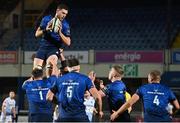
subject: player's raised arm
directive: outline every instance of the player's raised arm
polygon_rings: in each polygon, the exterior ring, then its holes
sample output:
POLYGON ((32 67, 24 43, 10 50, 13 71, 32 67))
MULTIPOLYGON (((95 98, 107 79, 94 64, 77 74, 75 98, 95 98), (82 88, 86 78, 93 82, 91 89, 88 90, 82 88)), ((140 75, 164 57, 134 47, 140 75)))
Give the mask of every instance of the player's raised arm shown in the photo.
MULTIPOLYGON (((65 23, 64 26, 63 30, 62 27, 63 26, 61 21, 61 25, 59 27, 59 35, 62 41, 65 45, 70 46, 71 44, 70 31, 70 29, 69 24, 68 24, 64 22, 65 23)), ((62 16, 64 14, 66 17, 67 11, 65 10, 61 10, 62 16)))
MULTIPOLYGON (((57 91, 56 82, 55 82, 52 87, 53 88, 50 88, 46 96, 46 100, 50 101, 57 104, 58 101, 57 100, 55 96, 55 95, 57 91)), ((50 67, 45 69, 52 71, 51 72, 49 76, 55 76, 53 75, 58 76, 58 71, 57 66, 53 63, 49 62, 48 64, 49 66, 50 67)))
POLYGON ((29 81, 33 81, 33 77, 31 75, 31 77, 24 81, 22 85, 22 89, 25 90, 27 86, 26 82, 27 83, 29 81))
POLYGON ((65 58, 64 54, 64 50, 60 48, 59 50, 60 52, 60 57, 59 58, 61 62, 60 73, 62 75, 69 72, 68 69, 68 64, 66 59, 65 58))
POLYGON ((37 38, 42 36, 43 34, 43 30, 40 29, 40 27, 38 27, 35 34, 35 38, 36 36, 37 38))
POLYGON ((67 36, 66 36, 60 31, 59 30, 59 34, 64 44, 67 44, 65 45, 70 46, 71 44, 71 38, 67 36))
POLYGON ((94 82, 96 78, 96 73, 94 71, 90 71, 88 75, 88 76, 92 81, 94 85, 94 82))
POLYGON ((47 100, 55 104, 58 104, 58 100, 55 95, 57 91, 57 89, 56 85, 54 86, 50 89, 49 90, 46 96, 46 100, 47 100))
MULTIPOLYGON (((53 86, 49 89, 46 95, 46 100, 53 102, 53 103, 57 103, 58 102, 55 96, 55 95, 57 91, 56 82, 54 82, 53 86)), ((52 69, 52 74, 50 75, 54 75, 54 74, 52 69)), ((52 68, 53 70, 53 67, 52 68)))
POLYGON ((96 78, 96 75, 94 71, 90 71, 88 75, 88 76, 91 80, 94 87, 92 88, 90 88, 89 92, 91 93, 94 98, 98 100, 99 110, 99 115, 102 119, 103 114, 102 109, 102 101, 101 97, 98 92, 98 91, 95 87, 94 82, 96 78))
POLYGON ((48 32, 46 31, 50 31, 52 29, 51 25, 52 27, 52 21, 50 21, 45 29, 43 29, 40 27, 37 28, 35 35, 36 38, 37 36, 37 38, 42 36, 44 34, 48 32))
POLYGON ((52 89, 50 89, 47 94, 46 96, 46 100, 51 101, 53 100, 54 94, 51 90, 52 89))
POLYGON ((100 97, 105 97, 108 92, 107 86, 106 88, 103 83, 100 83, 100 90, 97 92, 102 96, 100 97))

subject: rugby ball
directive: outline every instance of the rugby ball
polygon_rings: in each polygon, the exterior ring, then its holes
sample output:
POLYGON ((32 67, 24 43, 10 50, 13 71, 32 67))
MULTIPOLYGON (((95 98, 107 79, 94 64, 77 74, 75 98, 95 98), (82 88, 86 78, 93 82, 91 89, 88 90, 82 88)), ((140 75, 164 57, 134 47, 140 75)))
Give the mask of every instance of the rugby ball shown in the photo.
POLYGON ((52 31, 56 33, 58 33, 61 26, 61 21, 56 17, 54 17, 52 21, 52 31))

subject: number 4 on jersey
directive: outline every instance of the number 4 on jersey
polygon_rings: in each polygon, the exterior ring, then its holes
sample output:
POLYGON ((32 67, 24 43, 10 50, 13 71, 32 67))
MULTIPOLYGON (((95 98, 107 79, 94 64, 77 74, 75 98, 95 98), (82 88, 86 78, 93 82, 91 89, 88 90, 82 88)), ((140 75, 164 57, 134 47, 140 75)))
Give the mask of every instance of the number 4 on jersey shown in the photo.
POLYGON ((158 106, 160 102, 159 101, 158 96, 157 94, 154 98, 153 103, 157 105, 158 106))

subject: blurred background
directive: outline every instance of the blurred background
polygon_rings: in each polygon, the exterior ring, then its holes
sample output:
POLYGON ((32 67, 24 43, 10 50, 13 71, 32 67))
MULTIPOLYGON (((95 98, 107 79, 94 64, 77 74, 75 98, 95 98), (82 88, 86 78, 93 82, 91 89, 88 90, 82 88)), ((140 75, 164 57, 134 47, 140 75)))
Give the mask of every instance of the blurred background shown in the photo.
MULTIPOLYGON (((71 31, 72 45, 69 47, 64 47, 66 59, 74 57, 79 59, 81 64, 81 72, 87 74, 90 70, 94 70, 96 73, 98 78, 103 80, 105 84, 109 83, 107 78, 110 67, 116 64, 123 66, 125 73, 123 80, 128 88, 129 91, 132 95, 140 85, 147 83, 147 74, 152 70, 156 69, 162 71, 162 82, 170 87, 180 101, 180 18, 180 0, 111 0, 107 1, 99 0, 17 0, 0 0, 0 82, 0 106, 4 98, 7 97, 10 90, 14 90, 16 94, 17 107, 19 112, 20 120, 26 121, 28 106, 26 96, 21 89, 22 83, 31 75, 33 58, 38 48, 40 39, 34 37, 35 31, 39 24, 43 16, 55 11, 57 3, 64 3, 68 5, 70 9, 67 19, 71 27, 71 31), (20 119, 25 116, 25 119, 20 119)), ((134 121, 141 121, 143 104, 139 101, 134 107, 132 113, 131 112, 134 121)), ((104 98, 103 109, 106 115, 101 121, 108 121, 108 107, 105 99, 104 98)), ((177 115, 174 121, 180 121, 180 116, 177 115)))

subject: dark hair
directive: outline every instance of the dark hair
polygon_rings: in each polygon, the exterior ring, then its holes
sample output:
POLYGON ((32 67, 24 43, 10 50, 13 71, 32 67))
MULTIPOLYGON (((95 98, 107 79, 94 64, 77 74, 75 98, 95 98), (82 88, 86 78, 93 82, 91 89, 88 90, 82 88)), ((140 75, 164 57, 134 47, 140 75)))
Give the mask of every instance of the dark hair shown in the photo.
POLYGON ((152 79, 152 81, 160 80, 161 78, 161 72, 157 70, 153 70, 149 73, 152 79))
POLYGON ((77 66, 80 65, 79 62, 79 60, 75 58, 71 59, 69 59, 68 62, 68 66, 71 67, 77 66))
POLYGON ((94 82, 94 84, 97 90, 100 90, 100 86, 101 80, 96 78, 94 82))
POLYGON ((66 70, 65 69, 64 67, 60 67, 59 69, 62 75, 64 75, 68 73, 70 72, 66 70))
POLYGON ((9 93, 13 92, 14 93, 16 92, 14 90, 10 90, 9 93))
POLYGON ((57 7, 57 9, 62 9, 69 10, 68 6, 64 4, 59 4, 57 7))
POLYGON ((34 70, 33 68, 32 75, 34 78, 38 78, 43 76, 43 70, 38 68, 35 68, 34 70))
POLYGON ((114 69, 120 76, 124 74, 123 68, 120 66, 116 65, 111 68, 115 68, 114 69))

